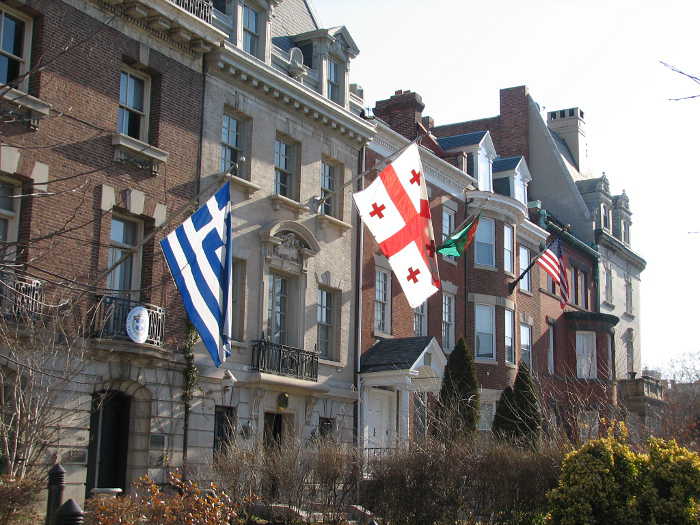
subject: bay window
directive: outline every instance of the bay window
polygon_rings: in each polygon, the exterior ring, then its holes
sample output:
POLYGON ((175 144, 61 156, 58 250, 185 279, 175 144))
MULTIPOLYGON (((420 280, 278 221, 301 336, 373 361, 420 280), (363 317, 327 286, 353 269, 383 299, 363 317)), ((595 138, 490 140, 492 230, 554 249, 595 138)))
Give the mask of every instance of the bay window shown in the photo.
POLYGON ((475 238, 475 264, 480 266, 495 267, 495 220, 488 218, 480 218, 475 238))
POLYGON ((576 351, 577 373, 577 378, 588 379, 597 377, 597 367, 595 345, 596 334, 594 332, 580 331, 576 331, 576 351))
POLYGON ((476 359, 495 359, 495 325, 494 321, 495 307, 491 305, 475 304, 475 337, 476 359))

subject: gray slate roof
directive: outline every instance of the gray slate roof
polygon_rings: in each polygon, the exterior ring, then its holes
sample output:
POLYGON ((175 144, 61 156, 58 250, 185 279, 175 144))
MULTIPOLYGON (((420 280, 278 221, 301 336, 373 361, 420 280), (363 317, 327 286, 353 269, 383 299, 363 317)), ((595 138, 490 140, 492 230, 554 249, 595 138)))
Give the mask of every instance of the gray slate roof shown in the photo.
POLYGON ((478 131, 446 137, 441 137, 437 139, 440 146, 446 151, 460 147, 469 146, 479 144, 488 131, 478 131))
POLYGON ((407 370, 414 364, 420 355, 426 348, 433 338, 432 336, 426 336, 422 337, 399 338, 393 339, 383 339, 374 344, 368 351, 361 356, 360 373, 385 371, 392 370, 407 370))
POLYGON ((493 165, 492 170, 494 173, 499 172, 511 170, 515 169, 518 164, 523 157, 521 156, 514 156, 510 157, 498 157, 493 161, 493 165))

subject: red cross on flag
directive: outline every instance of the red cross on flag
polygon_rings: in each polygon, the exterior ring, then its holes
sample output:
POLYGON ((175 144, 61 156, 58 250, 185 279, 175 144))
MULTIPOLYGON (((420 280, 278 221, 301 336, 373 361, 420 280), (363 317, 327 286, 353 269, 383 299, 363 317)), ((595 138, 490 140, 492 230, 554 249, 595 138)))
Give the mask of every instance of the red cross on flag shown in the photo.
POLYGON ((428 194, 417 145, 413 143, 408 147, 390 164, 380 172, 378 177, 364 190, 353 195, 359 214, 379 245, 381 251, 387 258, 411 307, 417 307, 438 290, 440 285, 428 194))

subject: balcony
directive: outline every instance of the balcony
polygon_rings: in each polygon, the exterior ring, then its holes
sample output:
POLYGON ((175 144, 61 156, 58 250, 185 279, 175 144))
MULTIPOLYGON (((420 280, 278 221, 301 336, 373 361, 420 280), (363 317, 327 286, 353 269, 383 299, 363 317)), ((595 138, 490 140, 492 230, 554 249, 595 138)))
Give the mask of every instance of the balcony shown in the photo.
POLYGON ((170 2, 185 10, 209 24, 212 22, 212 11, 213 5, 211 0, 167 0, 170 2))
POLYGON ((251 368, 258 371, 312 381, 318 381, 318 354, 289 346, 275 343, 265 340, 258 340, 253 342, 253 346, 251 368))
POLYGON ((98 297, 99 301, 95 317, 93 336, 102 339, 112 339, 131 340, 127 332, 127 318, 131 310, 138 306, 144 307, 148 314, 149 323, 147 336, 144 344, 162 347, 164 342, 165 309, 154 305, 142 303, 121 297, 109 296, 98 297))
POLYGON ((43 282, 34 278, 19 275, 12 273, 1 273, 0 278, 0 311, 4 318, 35 319, 39 317, 43 314, 44 306, 44 295, 43 282))

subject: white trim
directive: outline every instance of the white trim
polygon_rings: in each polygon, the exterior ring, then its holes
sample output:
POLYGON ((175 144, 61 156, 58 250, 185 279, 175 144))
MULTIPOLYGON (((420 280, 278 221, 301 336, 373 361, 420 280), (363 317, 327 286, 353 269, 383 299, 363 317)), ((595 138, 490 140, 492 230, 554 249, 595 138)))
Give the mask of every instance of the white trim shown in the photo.
MULTIPOLYGON (((0 11, 6 12, 10 15, 24 22, 24 37, 21 61, 21 66, 19 72, 19 76, 25 75, 30 69, 31 65, 32 35, 33 37, 33 18, 22 12, 8 6, 3 3, 0 7, 0 11)), ((19 91, 28 92, 29 77, 27 76, 21 80, 19 84, 16 86, 19 91)), ((2 55, 6 55, 3 51, 2 55)), ((0 85, 6 85, 1 83, 0 85)))
MULTIPOLYGON (((150 110, 151 88, 151 77, 145 73, 129 66, 125 64, 121 64, 120 68, 119 85, 121 93, 121 72, 142 80, 144 84, 143 89, 143 102, 142 119, 140 124, 139 137, 131 137, 144 143, 148 143, 150 127, 150 110)), ((119 111, 117 113, 117 134, 121 135, 128 136, 119 129, 119 111)), ((119 109, 123 107, 130 112, 138 112, 128 106, 123 106, 119 100, 118 105, 119 109)))

